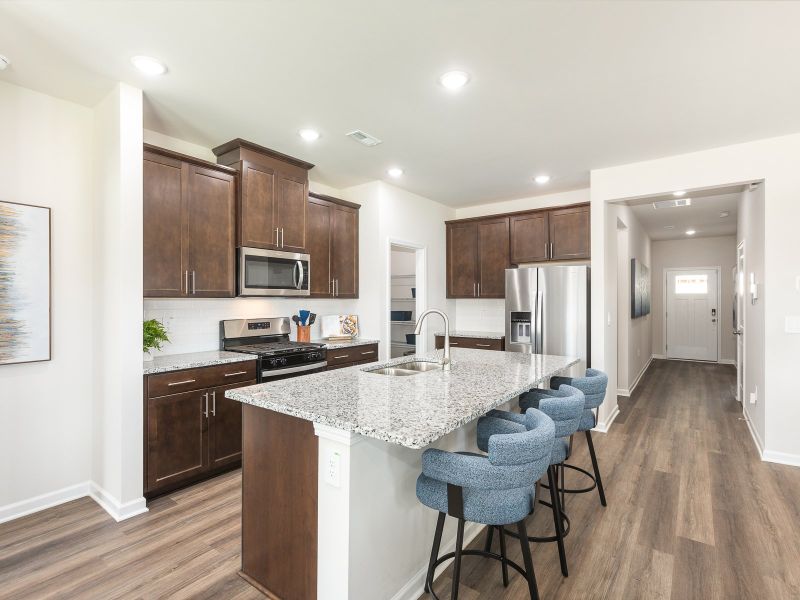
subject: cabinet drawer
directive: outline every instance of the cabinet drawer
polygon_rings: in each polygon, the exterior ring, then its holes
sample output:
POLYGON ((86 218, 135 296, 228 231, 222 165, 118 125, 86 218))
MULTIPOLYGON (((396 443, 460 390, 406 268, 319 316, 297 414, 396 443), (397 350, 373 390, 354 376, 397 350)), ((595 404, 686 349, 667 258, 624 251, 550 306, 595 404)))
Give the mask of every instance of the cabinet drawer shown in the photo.
MULTIPOLYGON (((491 339, 467 337, 455 337, 451 336, 450 341, 451 347, 501 351, 504 350, 504 339, 491 339)), ((444 348, 444 336, 436 336, 435 341, 435 345, 438 350, 444 348)))
POLYGON ((151 398, 188 391, 227 385, 256 379, 256 361, 252 360, 184 370, 148 376, 147 396, 151 398))
POLYGON ((327 351, 327 359, 328 367, 335 367, 339 365, 344 365, 365 360, 374 361, 378 360, 378 344, 372 344, 345 348, 333 349, 327 351))

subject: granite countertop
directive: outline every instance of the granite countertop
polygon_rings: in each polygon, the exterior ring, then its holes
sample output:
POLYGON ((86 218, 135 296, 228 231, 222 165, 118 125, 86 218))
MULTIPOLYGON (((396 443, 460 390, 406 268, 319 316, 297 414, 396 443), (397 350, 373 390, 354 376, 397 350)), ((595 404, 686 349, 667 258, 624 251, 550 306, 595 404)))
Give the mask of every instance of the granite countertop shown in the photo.
MULTIPOLYGON (((457 337, 477 338, 484 339, 503 339, 506 335, 503 333, 460 330, 453 330, 449 332, 450 338, 457 337)), ((442 331, 435 332, 435 336, 440 336, 442 337, 446 334, 442 331)))
POLYGON ((378 340, 367 339, 363 338, 355 338, 355 339, 343 341, 336 341, 332 342, 325 339, 312 340, 315 343, 324 343, 327 349, 340 349, 358 346, 378 344, 378 340))
POLYGON ((256 359, 255 355, 216 350, 203 352, 157 356, 151 361, 143 361, 143 375, 162 373, 179 370, 247 361, 256 359))
POLYGON ((433 370, 410 376, 394 377, 365 372, 411 360, 436 361, 437 353, 398 358, 384 363, 319 373, 226 391, 227 398, 410 448, 422 448, 568 368, 578 362, 578 358, 454 348, 452 352, 452 367, 450 371, 433 370))

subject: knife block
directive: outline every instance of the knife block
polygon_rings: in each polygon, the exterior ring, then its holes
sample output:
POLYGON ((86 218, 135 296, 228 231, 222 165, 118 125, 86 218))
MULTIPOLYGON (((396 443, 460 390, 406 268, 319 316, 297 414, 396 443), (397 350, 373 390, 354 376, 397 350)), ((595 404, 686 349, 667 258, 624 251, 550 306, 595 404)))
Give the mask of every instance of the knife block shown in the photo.
POLYGON ((310 342, 311 330, 311 325, 297 325, 297 342, 310 342))

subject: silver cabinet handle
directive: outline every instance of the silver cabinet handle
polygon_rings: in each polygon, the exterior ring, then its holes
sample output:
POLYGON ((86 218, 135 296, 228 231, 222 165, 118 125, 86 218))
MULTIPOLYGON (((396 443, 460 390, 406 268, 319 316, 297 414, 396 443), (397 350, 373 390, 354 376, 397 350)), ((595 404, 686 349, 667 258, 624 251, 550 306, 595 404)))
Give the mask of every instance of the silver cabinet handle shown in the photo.
POLYGON ((283 248, 284 246, 284 228, 281 227, 280 230, 280 247, 283 248))
POLYGON ((297 264, 299 268, 299 281, 297 287, 297 289, 302 289, 304 284, 305 274, 303 265, 302 261, 297 261, 297 264))
POLYGON ((550 242, 550 254, 549 258, 552 259, 554 254, 553 249, 553 242, 550 242))
POLYGON ((189 285, 188 276, 189 271, 187 270, 186 270, 184 275, 185 281, 185 290, 186 294, 189 294, 189 285))
POLYGON ((331 288, 333 279, 330 279, 329 282, 329 292, 327 293, 331 294, 332 292, 331 288))
POLYGON ((193 269, 192 274, 192 294, 196 294, 196 273, 193 269))
POLYGON ((368 351, 364 352, 361 352, 362 355, 370 355, 375 353, 375 351, 368 351))
POLYGON ((229 377, 247 374, 247 371, 237 371, 239 372, 227 373, 223 376, 225 377, 229 377))
POLYGON ((458 344, 460 343, 451 341, 450 344, 451 346, 455 346, 460 345, 458 344))
POLYGON ((337 297, 338 297, 339 293, 339 281, 338 279, 334 279, 334 296, 337 297))
POLYGON ((275 230, 275 246, 279 247, 279 228, 276 227, 275 230))
POLYGON ((209 395, 207 391, 203 396, 205 400, 205 404, 204 415, 205 418, 208 418, 208 407, 209 395))
POLYGON ((349 355, 342 355, 338 356, 334 356, 333 359, 342 359, 349 358, 349 355))
POLYGON ((211 412, 212 416, 216 416, 216 392, 212 390, 212 408, 211 412))
POLYGON ((193 383, 197 380, 193 379, 189 379, 191 380, 187 380, 181 381, 168 383, 168 387, 170 387, 179 385, 183 385, 193 383))
POLYGON ((549 258, 549 254, 548 252, 549 246, 548 242, 545 242, 545 258, 549 258))
POLYGON ((477 283, 473 282, 473 297, 477 297, 476 288, 476 284, 477 283))
POLYGON ((481 347, 487 347, 487 348, 491 347, 491 344, 486 344, 476 343, 476 346, 481 347))
POLYGON ((481 296, 480 283, 478 283, 477 286, 477 296, 479 297, 481 296))

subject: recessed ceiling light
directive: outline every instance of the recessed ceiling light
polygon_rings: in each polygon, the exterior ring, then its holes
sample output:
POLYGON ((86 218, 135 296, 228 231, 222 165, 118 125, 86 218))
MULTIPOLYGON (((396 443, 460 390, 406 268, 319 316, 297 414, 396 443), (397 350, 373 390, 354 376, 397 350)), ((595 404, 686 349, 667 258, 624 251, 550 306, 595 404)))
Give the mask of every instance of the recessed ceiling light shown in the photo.
POLYGON ((404 171, 401 168, 397 167, 392 167, 387 170, 388 175, 394 178, 398 178, 402 176, 404 171))
POLYGON ((676 227, 673 225, 667 225, 663 227, 665 228, 663 229, 668 230, 672 230, 676 227))
POLYGON ((463 71, 456 70, 445 73, 439 78, 439 82, 447 89, 453 91, 457 91, 466 85, 470 79, 469 74, 463 71))
POLYGON ((686 191, 682 190, 678 191, 673 192, 673 196, 677 197, 681 197, 685 195, 686 193, 686 191))
POLYGON ((543 174, 535 177, 534 180, 536 183, 541 185, 544 184, 548 183, 551 179, 549 175, 543 174))
POLYGON ((156 59, 146 56, 135 56, 131 58, 132 64, 143 73, 150 76, 155 76, 164 74, 167 70, 166 66, 156 59))
POLYGON ((313 129, 301 129, 298 133, 305 141, 312 142, 317 140, 320 136, 319 132, 313 129))
POLYGON ((697 232, 693 229, 686 230, 685 234, 690 236, 695 234, 697 232))
POLYGON ((6 57, 2 55, 0 55, 0 70, 5 70, 11 63, 11 61, 6 57))
POLYGON ((719 214, 720 218, 724 218, 728 217, 730 213, 728 211, 724 211, 719 214))

